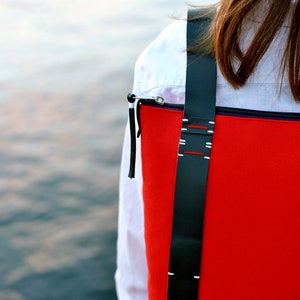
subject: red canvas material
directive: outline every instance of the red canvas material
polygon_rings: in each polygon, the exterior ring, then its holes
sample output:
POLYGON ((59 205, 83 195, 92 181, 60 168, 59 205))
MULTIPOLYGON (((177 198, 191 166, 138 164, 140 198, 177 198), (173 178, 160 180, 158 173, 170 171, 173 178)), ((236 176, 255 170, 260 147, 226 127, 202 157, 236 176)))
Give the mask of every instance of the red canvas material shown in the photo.
MULTIPOLYGON (((199 300, 233 300, 300 299, 300 193, 299 189, 300 159, 300 122, 294 121, 269 119, 256 117, 249 118, 217 115, 208 178, 204 225, 204 236, 200 279, 199 300)), ((169 256, 172 226, 172 215, 176 174, 177 157, 183 112, 179 111, 142 105, 140 113, 141 138, 146 251, 148 267, 148 280, 149 300, 166 300, 167 296, 169 256)))

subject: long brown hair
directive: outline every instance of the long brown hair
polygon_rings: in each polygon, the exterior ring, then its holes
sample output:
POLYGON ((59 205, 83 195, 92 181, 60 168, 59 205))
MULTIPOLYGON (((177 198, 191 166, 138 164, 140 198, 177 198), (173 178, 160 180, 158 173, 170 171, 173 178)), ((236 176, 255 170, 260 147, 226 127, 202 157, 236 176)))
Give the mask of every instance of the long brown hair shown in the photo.
POLYGON ((292 94, 296 102, 300 102, 300 0, 296 0, 293 4, 291 0, 267 0, 268 9, 261 24, 247 50, 243 53, 239 45, 242 30, 243 20, 264 0, 224 0, 219 3, 217 12, 213 20, 209 39, 212 44, 212 48, 215 54, 220 69, 223 75, 234 88, 239 88, 245 85, 249 77, 253 72, 261 59, 265 53, 290 12, 292 16, 290 24, 289 34, 287 38, 286 48, 283 60, 283 66, 288 69, 288 78, 292 94), (236 68, 236 61, 238 61, 238 68, 236 68))

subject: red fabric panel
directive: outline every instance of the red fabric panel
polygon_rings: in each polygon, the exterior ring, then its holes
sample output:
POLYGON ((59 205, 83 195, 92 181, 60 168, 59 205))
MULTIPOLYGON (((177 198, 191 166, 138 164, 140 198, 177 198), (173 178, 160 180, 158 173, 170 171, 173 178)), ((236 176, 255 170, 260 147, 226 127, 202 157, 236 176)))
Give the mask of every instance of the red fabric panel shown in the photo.
MULTIPOLYGON (((217 116, 209 172, 205 216, 203 249, 199 295, 200 300, 265 300, 300 300, 300 192, 298 188, 298 179, 300 172, 300 122, 217 116)), ((149 300, 167 300, 168 269, 171 234, 174 188, 176 174, 178 144, 180 135, 182 112, 149 107, 141 107, 141 131, 143 175, 144 181, 143 189, 144 201, 146 252, 149 272, 149 300)))
POLYGON ((299 188, 300 154, 300 122, 289 122, 285 121, 217 116, 209 174, 205 216, 204 239, 200 285, 200 295, 199 299, 204 300, 265 300, 300 299, 300 193, 299 188))
POLYGON ((176 177, 177 159, 183 113, 179 111, 156 108, 142 105, 140 113, 141 119, 141 140, 143 183, 146 252, 148 267, 148 286, 149 300, 167 300, 167 294, 169 257, 172 228, 172 220, 174 197, 174 189, 176 177))

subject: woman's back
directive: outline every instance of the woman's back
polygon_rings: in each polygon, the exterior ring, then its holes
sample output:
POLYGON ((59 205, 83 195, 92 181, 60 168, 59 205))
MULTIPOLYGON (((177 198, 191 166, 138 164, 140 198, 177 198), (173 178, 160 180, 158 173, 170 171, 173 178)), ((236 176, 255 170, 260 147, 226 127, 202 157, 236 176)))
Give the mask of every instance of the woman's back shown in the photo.
MULTIPOLYGON (((117 273, 117 281, 119 288, 120 299, 143 299, 147 299, 147 269, 145 260, 144 237, 144 232, 140 225, 144 223, 142 191, 142 178, 139 148, 137 152, 137 160, 136 179, 132 180, 127 178, 129 155, 129 142, 126 137, 124 148, 122 164, 120 203, 122 207, 120 211, 119 236, 119 265, 117 273)), ((267 51, 258 64, 255 70, 249 77, 245 85, 238 89, 234 89, 227 81, 218 67, 217 82, 217 106, 221 107, 280 112, 300 112, 300 105, 296 103, 291 91, 286 69, 281 86, 282 59, 286 46, 286 42, 290 26, 289 16, 282 26, 267 51)), ((147 48, 140 57, 136 65, 133 92, 140 96, 162 96, 166 102, 178 104, 185 102, 185 84, 186 50, 185 45, 186 21, 175 21, 154 41, 147 48)), ((241 36, 241 50, 246 49, 253 37, 254 33, 261 23, 267 5, 262 1, 261 6, 246 17, 241 36)), ((236 249, 246 246, 247 238, 239 245, 238 241, 234 241, 236 249)), ((237 299, 253 299, 253 293, 249 293, 249 297, 245 295, 239 295, 237 299)), ((283 235, 286 227, 280 227, 280 220, 275 220, 283 235)), ((280 201, 275 204, 277 210, 275 214, 280 214, 280 201)), ((284 222, 288 222, 288 213, 293 211, 286 211, 282 213, 286 218, 284 222)), ((277 294, 268 299, 280 299, 284 296, 277 294)), ((298 224, 292 234, 293 238, 297 236, 298 224)), ((290 294, 288 299, 298 299, 300 295, 296 294, 294 298, 290 294)), ((249 226, 245 234, 254 234, 249 226)), ((217 287, 218 283, 210 281, 209 285, 217 287)), ((235 141, 234 148, 239 148, 239 141, 235 141)), ((227 173, 223 173, 225 177, 230 177, 230 168, 227 173)), ((271 204, 272 200, 267 198, 265 203, 271 204)), ((275 239, 276 233, 272 232, 270 236, 275 239)), ((233 298, 228 289, 228 299, 233 298)), ((248 140, 251 140, 251 135, 246 132, 248 140)), ((255 203, 255 208, 260 209, 259 203, 255 203)), ((259 266, 253 266, 253 270, 259 270, 259 266)), ((215 295, 215 299, 227 299, 215 295)), ((213 271, 211 264, 207 271, 213 271)), ((277 154, 280 154, 280 149, 275 149, 277 154)), ((263 166, 263 158, 258 163, 263 166)), ((249 239, 249 249, 253 246, 249 239)), ((228 277, 223 283, 233 279, 228 277)), ((291 251, 299 246, 292 246, 291 251)), ((222 292, 219 285, 217 292, 222 292)), ((218 245, 218 249, 222 249, 222 245, 218 245)), ((267 214, 264 220, 268 222, 267 214)), ((263 231, 267 233, 266 226, 263 231)), ((260 176, 259 181, 264 180, 260 176)), ((256 173, 251 171, 252 176, 256 173)), ((235 137, 239 136, 237 131, 235 137)), ((261 274, 266 274, 263 270, 261 274)), ((297 220, 297 211, 295 211, 297 220)), ((239 278, 239 274, 235 279, 239 278)))

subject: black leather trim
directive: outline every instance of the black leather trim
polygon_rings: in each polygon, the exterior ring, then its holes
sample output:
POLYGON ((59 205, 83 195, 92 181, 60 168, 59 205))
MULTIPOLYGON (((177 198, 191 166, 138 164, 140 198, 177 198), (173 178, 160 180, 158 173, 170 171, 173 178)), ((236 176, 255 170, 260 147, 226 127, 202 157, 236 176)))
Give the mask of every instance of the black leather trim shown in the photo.
MULTIPOLYGON (((189 52, 187 58, 186 99, 180 144, 176 180, 171 245, 170 254, 168 296, 169 300, 185 299, 194 300, 198 299, 198 287, 200 272, 204 212, 207 176, 210 156, 210 150, 214 126, 216 89, 216 64, 214 58, 189 52)), ((210 17, 194 18, 194 14, 200 11, 190 10, 187 31, 187 49, 193 46, 194 41, 205 33, 210 23, 210 17)))

